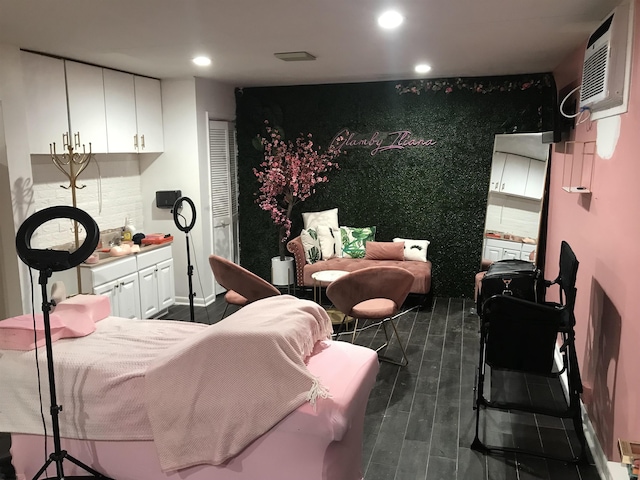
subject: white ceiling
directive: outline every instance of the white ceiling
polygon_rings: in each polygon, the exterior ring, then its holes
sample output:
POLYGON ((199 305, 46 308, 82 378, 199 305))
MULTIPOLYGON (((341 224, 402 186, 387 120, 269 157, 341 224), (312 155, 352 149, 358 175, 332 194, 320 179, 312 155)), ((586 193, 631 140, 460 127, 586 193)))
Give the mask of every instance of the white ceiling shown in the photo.
POLYGON ((260 86, 393 80, 417 78, 412 66, 419 61, 432 64, 431 78, 551 72, 567 55, 585 42, 589 34, 621 0, 225 0, 0 0, 0 42, 90 63, 159 78, 185 78, 195 76, 214 79, 236 86, 260 86), (405 23, 397 31, 382 31, 376 24, 376 16, 387 6, 394 6, 405 15, 405 23), (317 61, 285 62, 274 57, 275 52, 306 51, 316 56, 317 61), (191 64, 191 58, 202 53, 213 59, 211 67, 199 68, 191 64))

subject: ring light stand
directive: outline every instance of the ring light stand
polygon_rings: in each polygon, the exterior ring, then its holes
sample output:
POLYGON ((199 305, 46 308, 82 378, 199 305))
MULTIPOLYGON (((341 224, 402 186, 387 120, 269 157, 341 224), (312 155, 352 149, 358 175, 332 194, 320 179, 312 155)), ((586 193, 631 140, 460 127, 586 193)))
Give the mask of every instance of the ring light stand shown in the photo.
POLYGON ((52 419, 54 450, 32 480, 37 480, 45 471, 51 463, 55 463, 57 477, 49 477, 45 480, 56 480, 89 479, 95 478, 112 480, 71 456, 61 448, 60 432, 58 416, 62 409, 62 405, 57 405, 50 320, 49 313, 53 304, 47 300, 47 281, 54 271, 63 271, 77 266, 89 257, 98 245, 99 237, 99 229, 92 217, 82 210, 69 206, 54 206, 39 211, 27 218, 18 230, 16 237, 16 247, 19 258, 28 266, 40 271, 39 279, 42 295, 42 304, 51 406, 50 411, 52 419), (82 225, 86 233, 85 241, 73 252, 54 250, 46 250, 32 249, 30 243, 34 231, 46 222, 58 218, 68 218, 74 220, 82 225), (66 459, 93 475, 89 476, 65 476, 62 461, 66 459))
POLYGON ((194 299, 195 295, 193 292, 192 278, 193 274, 193 267, 191 264, 190 257, 189 238, 188 234, 195 224, 196 218, 196 212, 194 203, 189 197, 183 196, 185 197, 179 197, 175 202, 172 210, 174 222, 177 228, 181 231, 185 233, 186 241, 187 265, 187 271, 189 291, 190 319, 191 323, 195 321, 194 306, 194 299), (179 215, 178 210, 182 208, 183 201, 188 203, 191 209, 192 215, 191 221, 188 225, 184 226, 179 222, 178 217, 179 215))

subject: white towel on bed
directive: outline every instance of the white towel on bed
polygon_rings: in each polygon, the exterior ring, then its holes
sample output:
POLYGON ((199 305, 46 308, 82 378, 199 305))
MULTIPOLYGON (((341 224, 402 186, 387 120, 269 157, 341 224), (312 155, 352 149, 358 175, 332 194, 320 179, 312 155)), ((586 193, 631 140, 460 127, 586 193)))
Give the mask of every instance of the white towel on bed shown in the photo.
POLYGON ((250 304, 201 333, 170 348, 151 362, 146 375, 147 409, 162 470, 169 471, 204 463, 217 465, 236 455, 255 439, 266 432, 291 412, 316 395, 326 393, 306 367, 304 361, 311 353, 316 342, 330 337, 332 330, 330 319, 324 309, 313 302, 285 295, 267 298, 250 304))

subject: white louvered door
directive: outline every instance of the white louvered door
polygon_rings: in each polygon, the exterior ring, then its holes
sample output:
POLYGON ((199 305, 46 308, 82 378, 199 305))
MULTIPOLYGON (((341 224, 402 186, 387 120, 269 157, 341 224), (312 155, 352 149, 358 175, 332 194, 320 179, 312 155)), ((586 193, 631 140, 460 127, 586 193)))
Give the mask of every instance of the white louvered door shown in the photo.
MULTIPOLYGON (((210 173, 210 183, 213 233, 213 253, 236 262, 235 251, 236 237, 234 233, 233 215, 235 202, 235 215, 237 224, 237 197, 231 193, 237 184, 235 174, 235 142, 229 142, 234 139, 234 126, 228 122, 209 120, 210 173), (234 173, 232 176, 232 158, 234 166, 234 173)), ((224 293, 225 289, 215 282, 215 294, 224 293)))

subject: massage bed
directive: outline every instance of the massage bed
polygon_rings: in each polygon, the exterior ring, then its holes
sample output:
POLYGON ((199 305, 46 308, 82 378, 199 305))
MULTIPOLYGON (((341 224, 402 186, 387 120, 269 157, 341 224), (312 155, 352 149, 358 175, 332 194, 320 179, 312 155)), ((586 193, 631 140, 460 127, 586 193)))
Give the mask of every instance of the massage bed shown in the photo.
MULTIPOLYGON (((379 368, 375 351, 349 343, 329 341, 331 324, 326 312, 314 303, 285 295, 252 303, 213 326, 160 320, 133 320, 109 317, 97 321, 93 333, 77 338, 62 338, 53 343, 58 401, 63 407, 60 417, 62 447, 74 457, 107 476, 119 480, 314 480, 362 480, 362 442, 365 408, 379 368), (290 326, 302 318, 296 332, 313 331, 309 339, 289 334, 290 326)), ((0 431, 11 432, 11 459, 18 479, 31 479, 45 462, 45 444, 38 402, 34 350, 0 350, 0 381, 4 387, 0 402, 0 431)), ((45 417, 51 435, 47 378, 45 348, 38 348, 45 417)), ((64 462, 65 475, 81 475, 85 473, 70 462, 64 462)), ((51 436, 47 439, 48 454, 54 449, 51 436)), ((47 474, 56 474, 53 465, 47 474)))

